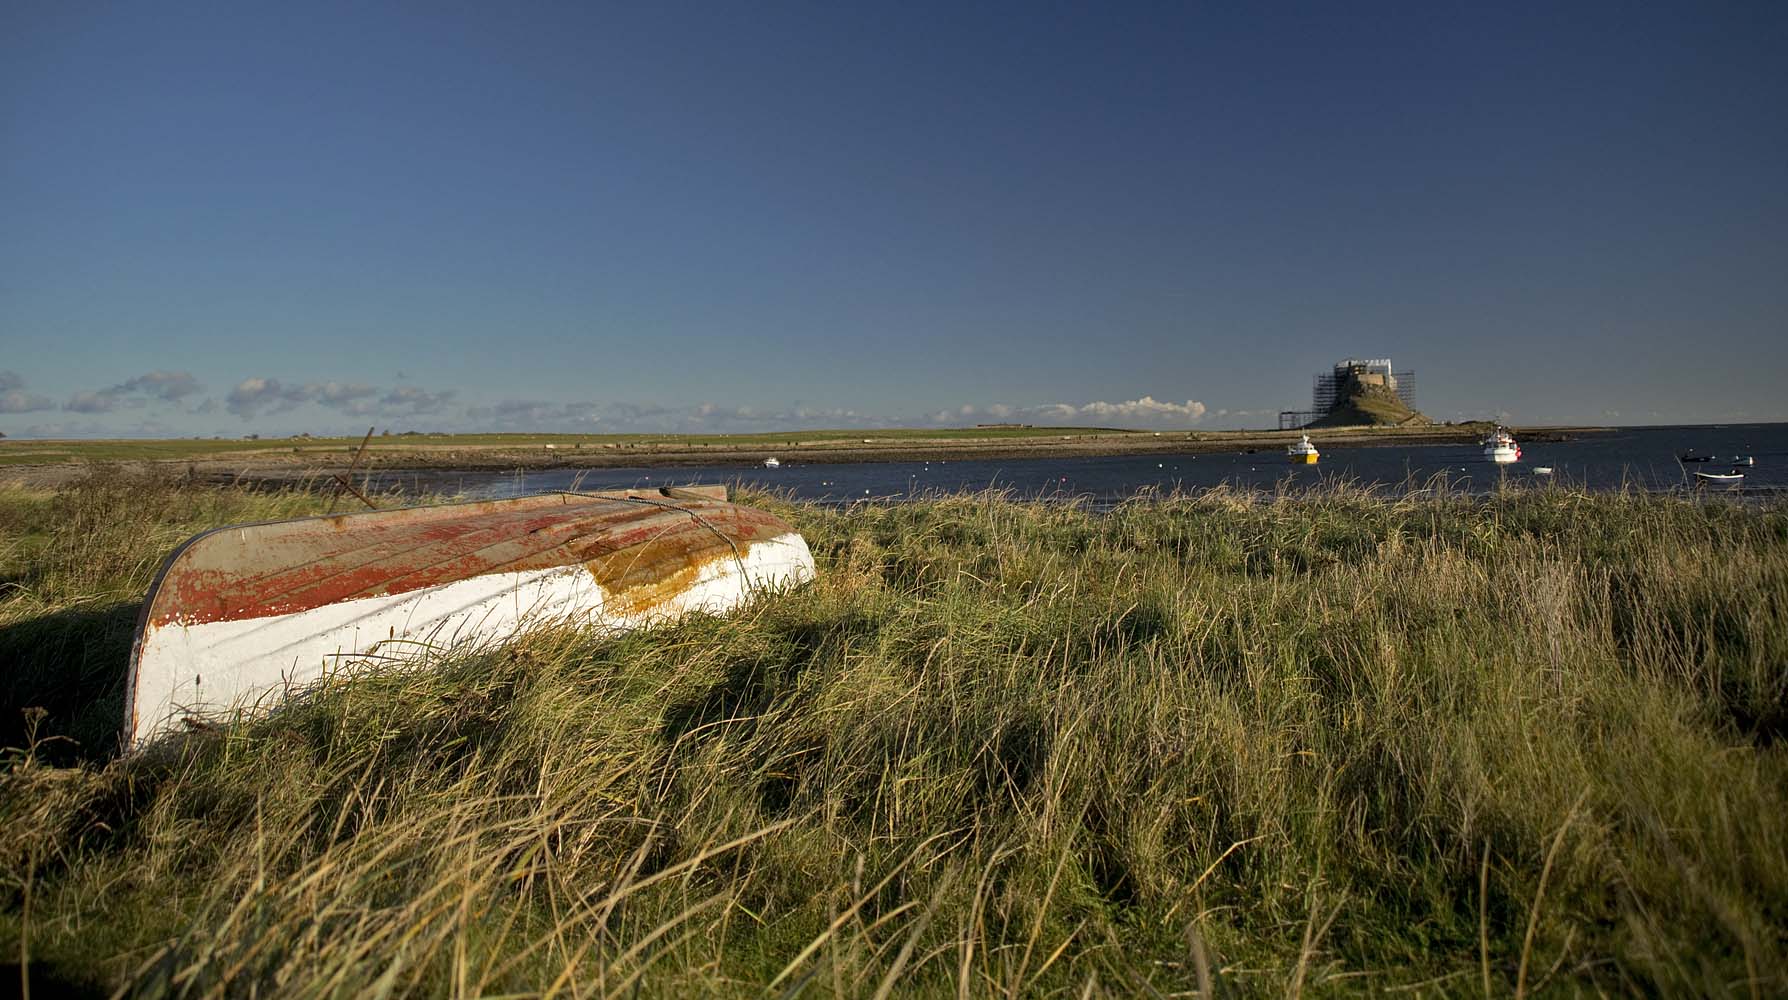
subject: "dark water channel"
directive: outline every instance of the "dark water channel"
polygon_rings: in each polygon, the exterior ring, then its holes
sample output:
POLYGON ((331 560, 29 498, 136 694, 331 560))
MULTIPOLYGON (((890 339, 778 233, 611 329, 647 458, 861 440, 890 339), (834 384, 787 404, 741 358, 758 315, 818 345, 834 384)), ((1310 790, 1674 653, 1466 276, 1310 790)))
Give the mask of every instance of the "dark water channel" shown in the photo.
POLYGON ((1788 424, 1735 424, 1620 429, 1559 442, 1523 441, 1523 460, 1503 467, 1487 462, 1477 444, 1323 448, 1320 462, 1313 466, 1292 465, 1281 450, 1240 453, 839 464, 802 462, 796 454, 781 455, 781 468, 737 464, 697 467, 536 470, 524 474, 483 471, 394 472, 370 479, 374 488, 498 498, 555 490, 640 488, 693 483, 741 483, 775 489, 811 501, 900 500, 934 494, 1003 489, 1022 497, 1078 497, 1101 503, 1118 502, 1148 490, 1196 492, 1224 485, 1249 488, 1302 488, 1337 481, 1378 485, 1395 490, 1422 487, 1442 475, 1453 490, 1487 491, 1501 482, 1547 483, 1607 490, 1629 487, 1657 490, 1698 489, 1693 471, 1732 473, 1734 456, 1752 456, 1756 464, 1744 468, 1743 494, 1766 496, 1788 491, 1788 424), (1682 465, 1675 456, 1689 451, 1726 460, 1682 465), (1553 469, 1549 476, 1534 472, 1539 466, 1553 469))

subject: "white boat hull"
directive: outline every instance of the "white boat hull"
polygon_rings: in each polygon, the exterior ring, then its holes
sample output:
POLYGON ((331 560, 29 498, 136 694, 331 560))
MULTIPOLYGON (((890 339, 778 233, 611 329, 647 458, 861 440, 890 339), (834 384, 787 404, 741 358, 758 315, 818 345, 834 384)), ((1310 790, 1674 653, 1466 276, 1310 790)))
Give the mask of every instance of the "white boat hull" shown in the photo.
POLYGON ((137 676, 139 742, 176 728, 181 719, 225 717, 283 697, 288 688, 301 688, 346 665, 408 660, 423 654, 506 640, 531 628, 564 625, 620 632, 664 622, 695 612, 722 613, 740 605, 756 590, 786 588, 811 579, 814 565, 804 540, 796 533, 752 545, 740 560, 717 560, 701 566, 696 579, 662 603, 636 610, 606 590, 586 566, 490 574, 420 591, 342 602, 291 614, 241 620, 168 625, 147 635, 142 662, 154 665, 137 676))
POLYGON ((270 708, 291 693, 342 669, 404 661, 427 663, 443 652, 500 643, 532 628, 564 626, 619 632, 673 620, 690 613, 725 613, 763 592, 790 588, 814 577, 813 557, 800 533, 767 513, 695 496, 609 497, 565 495, 339 516, 226 528, 195 537, 172 555, 146 600, 133 652, 125 721, 125 744, 134 748, 187 726, 270 708))

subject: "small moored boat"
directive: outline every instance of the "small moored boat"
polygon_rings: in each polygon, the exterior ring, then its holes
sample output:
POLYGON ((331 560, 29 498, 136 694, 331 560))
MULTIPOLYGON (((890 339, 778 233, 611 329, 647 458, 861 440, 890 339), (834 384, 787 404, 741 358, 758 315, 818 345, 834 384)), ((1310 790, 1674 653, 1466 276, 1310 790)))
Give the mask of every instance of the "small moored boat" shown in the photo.
POLYGON ((765 459, 762 464, 766 468, 779 468, 781 464, 778 458, 773 456, 765 459))
POLYGON ((1287 447, 1288 458, 1295 464, 1316 464, 1319 460, 1320 455, 1318 450, 1311 441, 1308 435, 1304 433, 1299 441, 1287 447))
POLYGON ((340 665, 398 661, 467 644, 498 643, 536 625, 572 625, 623 631, 697 612, 726 613, 760 592, 793 586, 813 577, 814 563, 802 535, 768 512, 727 502, 725 486, 657 490, 546 494, 506 500, 386 510, 219 528, 185 541, 164 563, 143 604, 132 650, 125 699, 124 742, 133 749, 187 724, 270 707, 288 691, 316 681, 340 665))
POLYGON ((1745 477, 1743 473, 1736 472, 1728 473, 1711 473, 1698 471, 1693 474, 1699 483, 1710 485, 1720 485, 1735 486, 1741 484, 1745 477))

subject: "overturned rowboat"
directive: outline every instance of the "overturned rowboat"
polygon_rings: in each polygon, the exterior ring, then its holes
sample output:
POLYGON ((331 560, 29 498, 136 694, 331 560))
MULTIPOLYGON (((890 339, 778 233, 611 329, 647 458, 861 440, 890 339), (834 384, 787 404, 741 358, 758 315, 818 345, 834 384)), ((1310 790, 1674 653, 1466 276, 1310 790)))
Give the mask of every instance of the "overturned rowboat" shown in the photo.
POLYGON ((167 559, 145 599, 132 650, 126 698, 124 743, 131 748, 205 720, 272 706, 288 691, 308 685, 343 664, 411 659, 418 653, 500 641, 531 627, 562 624, 625 630, 675 619, 689 612, 725 613, 759 593, 792 587, 812 578, 815 566, 804 539, 784 521, 764 511, 727 502, 724 486, 658 490, 547 494, 516 499, 376 511, 220 528, 191 538, 167 559))
POLYGON ((1694 476, 1697 482, 1704 485, 1713 485, 1736 486, 1742 484, 1745 477, 1743 473, 1735 472, 1729 473, 1717 473, 1695 472, 1694 476))

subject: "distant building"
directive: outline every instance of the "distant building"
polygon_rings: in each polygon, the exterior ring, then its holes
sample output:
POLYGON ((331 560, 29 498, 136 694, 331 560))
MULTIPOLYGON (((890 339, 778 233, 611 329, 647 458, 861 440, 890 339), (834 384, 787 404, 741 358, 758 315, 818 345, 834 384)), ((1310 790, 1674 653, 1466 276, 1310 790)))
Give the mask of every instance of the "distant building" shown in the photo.
POLYGON ((1344 391, 1350 383, 1383 386, 1392 390, 1410 408, 1415 409, 1415 375, 1414 371, 1394 372, 1390 358, 1363 360, 1350 358, 1336 364, 1331 373, 1319 373, 1314 378, 1312 401, 1312 410, 1318 413, 1327 413, 1343 397, 1344 391))
POLYGON ((1313 381, 1312 404, 1309 411, 1286 410, 1280 413, 1280 429, 1297 429, 1322 418, 1346 398, 1350 385, 1383 387, 1395 393, 1404 404, 1414 410, 1416 377, 1414 371, 1395 371, 1390 358, 1370 359, 1349 358, 1335 364, 1330 372, 1316 374, 1313 381))

